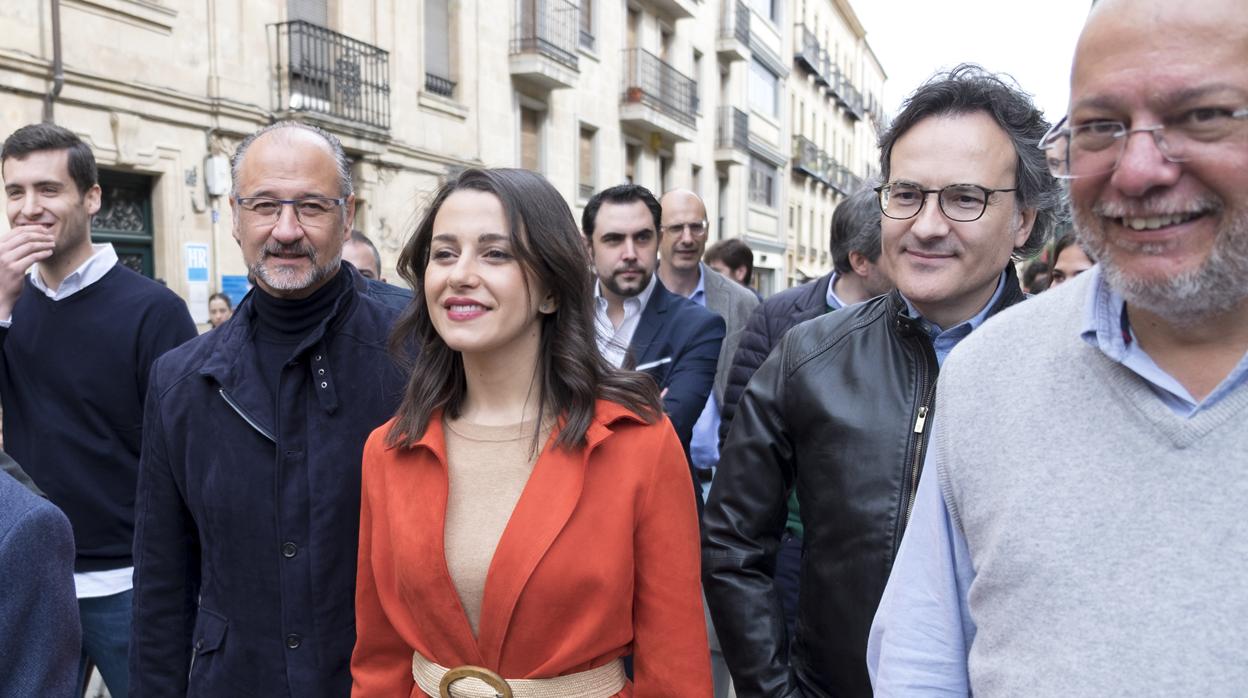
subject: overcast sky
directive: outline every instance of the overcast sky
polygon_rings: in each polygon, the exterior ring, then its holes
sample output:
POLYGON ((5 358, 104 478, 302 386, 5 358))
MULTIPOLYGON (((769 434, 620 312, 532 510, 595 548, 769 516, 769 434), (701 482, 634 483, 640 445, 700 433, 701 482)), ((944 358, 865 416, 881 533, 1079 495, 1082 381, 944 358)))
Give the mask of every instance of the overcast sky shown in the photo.
POLYGON ((1037 103, 1051 122, 1066 113, 1070 64, 1077 37, 1091 5, 1090 0, 1050 0, 1028 3, 994 0, 850 0, 866 31, 866 38, 889 76, 885 86, 884 105, 889 114, 896 114, 903 99, 936 70, 950 68, 961 62, 976 62, 993 71, 1012 74, 1024 90, 1033 94, 1037 103))

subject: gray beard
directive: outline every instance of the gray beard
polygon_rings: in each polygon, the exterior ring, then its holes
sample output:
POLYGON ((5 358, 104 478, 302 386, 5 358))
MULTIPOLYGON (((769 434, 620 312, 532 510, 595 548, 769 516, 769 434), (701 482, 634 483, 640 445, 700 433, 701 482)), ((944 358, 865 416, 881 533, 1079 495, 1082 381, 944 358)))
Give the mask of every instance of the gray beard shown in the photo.
POLYGON ((1196 269, 1163 279, 1141 279, 1125 272, 1116 264, 1115 255, 1118 251, 1103 235, 1089 232, 1099 230, 1104 220, 1092 211, 1075 207, 1075 219, 1079 238, 1100 264, 1107 282, 1130 304, 1157 315, 1176 327, 1193 326, 1206 319, 1227 313, 1248 298, 1248 214, 1233 214, 1218 231, 1209 257, 1196 269))
POLYGON ((312 287, 316 285, 333 274, 340 265, 341 255, 337 255, 325 265, 319 264, 315 254, 311 256, 312 270, 302 275, 283 273, 271 273, 265 268, 263 260, 258 261, 252 265, 250 271, 253 276, 265 282, 267 286, 275 291, 297 291, 312 287))

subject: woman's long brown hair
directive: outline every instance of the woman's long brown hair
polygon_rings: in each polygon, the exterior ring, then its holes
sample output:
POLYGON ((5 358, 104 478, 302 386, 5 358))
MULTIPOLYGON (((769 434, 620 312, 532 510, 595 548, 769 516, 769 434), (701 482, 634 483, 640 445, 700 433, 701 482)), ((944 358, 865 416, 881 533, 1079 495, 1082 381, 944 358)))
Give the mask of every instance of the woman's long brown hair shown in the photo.
POLYGON ((432 324, 424 291, 425 273, 429 258, 434 220, 446 199, 456 191, 469 190, 494 194, 501 202, 506 215, 512 252, 526 274, 538 280, 558 304, 554 313, 541 315, 541 332, 537 370, 540 415, 563 417, 556 444, 569 449, 583 445, 599 398, 619 403, 651 423, 661 417, 662 407, 657 386, 648 375, 614 369, 598 351, 594 318, 593 278, 586 247, 566 202, 543 176, 523 169, 469 169, 441 187, 402 252, 396 269, 414 290, 414 297, 392 332, 389 345, 396 356, 409 356, 413 345, 419 348, 405 393, 387 438, 388 445, 410 447, 423 436, 433 413, 441 408, 450 419, 460 416, 466 395, 466 383, 461 355, 446 345, 432 324))

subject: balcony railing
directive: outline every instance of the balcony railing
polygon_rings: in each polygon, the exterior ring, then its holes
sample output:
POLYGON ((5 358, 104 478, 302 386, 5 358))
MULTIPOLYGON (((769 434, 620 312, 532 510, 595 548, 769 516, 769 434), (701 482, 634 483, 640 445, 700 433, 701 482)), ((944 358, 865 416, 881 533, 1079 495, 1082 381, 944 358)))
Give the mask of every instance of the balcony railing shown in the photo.
POLYGON ((817 82, 827 84, 826 66, 828 61, 826 53, 819 43, 815 35, 804 25, 798 25, 794 58, 815 76, 817 82))
POLYGON ((287 110, 318 113, 383 129, 389 129, 390 113, 390 94, 388 52, 382 49, 305 21, 297 20, 273 25, 277 33, 277 86, 278 112, 287 110))
POLYGON ((716 147, 720 149, 733 149, 743 152, 748 152, 749 146, 749 140, 748 113, 735 107, 727 106, 718 108, 717 121, 717 134, 716 147))
POLYGON ((823 176, 823 164, 824 154, 812 140, 797 134, 793 139, 793 167, 811 177, 822 180, 823 176))
POLYGON ((726 2, 723 7, 720 31, 720 38, 733 39, 744 46, 749 46, 750 40, 750 23, 751 13, 749 7, 744 0, 738 0, 726 2))
POLYGON ((425 91, 445 97, 452 97, 456 83, 450 79, 426 72, 425 81, 425 91))
POLYGON ((698 103, 696 82, 656 56, 643 49, 634 48, 623 50, 625 71, 622 103, 639 103, 657 110, 678 121, 691 127, 695 126, 698 103))
POLYGON ((591 183, 578 183, 578 196, 580 200, 588 200, 593 196, 595 189, 594 185, 591 183))
POLYGON ((580 7, 569 0, 519 0, 518 17, 513 30, 510 46, 510 54, 537 53, 574 70, 578 69, 577 47, 580 40, 580 7))

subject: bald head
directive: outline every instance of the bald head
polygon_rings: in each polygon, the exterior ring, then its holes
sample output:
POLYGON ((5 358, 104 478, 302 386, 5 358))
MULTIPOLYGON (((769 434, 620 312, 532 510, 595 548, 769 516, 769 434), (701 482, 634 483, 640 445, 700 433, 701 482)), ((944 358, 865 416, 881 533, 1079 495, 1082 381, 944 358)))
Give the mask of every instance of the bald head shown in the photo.
MULTIPOLYGON (((1101 0, 1093 9, 1078 42, 1071 77, 1070 127, 1114 121, 1130 131, 1113 145, 1109 160, 1098 171, 1070 180, 1070 194, 1080 239, 1099 261, 1110 284, 1126 298, 1129 306, 1148 311, 1174 325, 1186 325, 1248 302, 1248 180, 1248 121, 1234 116, 1248 106, 1248 22, 1244 21, 1243 0, 1202 0, 1183 4, 1168 0, 1101 0)), ((1085 161, 1104 156, 1083 154, 1085 161)))
POLYGON ((660 240, 660 273, 666 279, 668 275, 695 274, 706 244, 708 233, 705 207, 700 197, 693 192, 685 189, 677 189, 666 193, 660 198, 662 234, 660 240))
POLYGON ((262 140, 272 140, 276 143, 291 146, 307 143, 324 149, 333 159, 339 182, 338 195, 345 198, 353 193, 353 185, 349 161, 339 140, 333 135, 317 126, 295 121, 282 121, 270 125, 256 131, 244 138, 234 153, 231 163, 232 182, 234 189, 231 196, 238 196, 239 175, 247 153, 256 142, 262 140))

